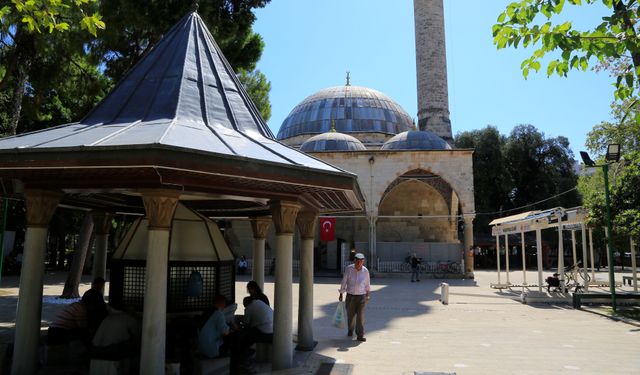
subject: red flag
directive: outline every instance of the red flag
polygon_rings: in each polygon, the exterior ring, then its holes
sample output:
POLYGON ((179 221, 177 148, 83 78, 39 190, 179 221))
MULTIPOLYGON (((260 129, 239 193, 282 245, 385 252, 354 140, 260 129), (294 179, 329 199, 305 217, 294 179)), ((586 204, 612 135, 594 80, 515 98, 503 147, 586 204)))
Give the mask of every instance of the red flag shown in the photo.
POLYGON ((335 240, 335 232, 336 218, 328 217, 320 217, 320 240, 324 242, 329 242, 335 240))

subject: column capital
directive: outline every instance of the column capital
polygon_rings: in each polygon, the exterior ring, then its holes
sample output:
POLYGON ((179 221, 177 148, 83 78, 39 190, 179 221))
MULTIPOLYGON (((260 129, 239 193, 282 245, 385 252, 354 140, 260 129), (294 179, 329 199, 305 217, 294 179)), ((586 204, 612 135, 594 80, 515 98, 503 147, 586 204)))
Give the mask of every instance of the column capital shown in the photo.
POLYGON ((318 216, 316 212, 308 211, 303 211, 298 214, 296 218, 296 222, 301 238, 306 240, 315 238, 315 233, 317 220, 318 216))
POLYGON ((64 195, 64 193, 60 191, 56 191, 40 189, 25 189, 24 193, 25 199, 27 226, 34 227, 48 227, 49 222, 57 206, 64 195))
POLYGON ((272 222, 272 218, 269 216, 264 216, 260 217, 250 217, 250 221, 254 239, 265 239, 267 235, 270 226, 272 222))
POLYGON ((94 231, 96 235, 108 235, 111 227, 111 221, 113 217, 112 213, 100 210, 93 210, 91 214, 94 225, 94 231))
POLYGON ((299 210, 302 206, 298 202, 284 201, 272 201, 270 204, 273 220, 277 234, 293 234, 295 229, 295 220, 299 210))
POLYGON ((142 192, 142 196, 147 218, 149 221, 149 229, 164 230, 169 230, 171 227, 171 223, 175 209, 179 200, 180 192, 169 190, 147 190, 142 192))

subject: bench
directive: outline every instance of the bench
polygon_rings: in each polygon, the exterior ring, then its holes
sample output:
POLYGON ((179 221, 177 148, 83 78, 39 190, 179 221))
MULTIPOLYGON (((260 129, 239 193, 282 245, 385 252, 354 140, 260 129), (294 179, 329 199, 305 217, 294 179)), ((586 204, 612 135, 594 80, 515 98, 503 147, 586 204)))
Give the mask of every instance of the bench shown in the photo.
POLYGON ((131 359, 127 358, 116 360, 102 359, 98 359, 94 358, 90 360, 90 375, 126 375, 130 374, 131 364, 131 359))
POLYGON ((201 357, 196 359, 194 369, 194 374, 201 375, 212 375, 219 374, 228 373, 230 368, 230 357, 220 357, 211 359, 209 358, 201 357))
MULTIPOLYGON (((611 294, 607 293, 573 293, 573 308, 580 309, 582 304, 586 303, 611 304, 611 294)), ((623 301, 627 303, 640 303, 640 294, 625 293, 623 294, 616 294, 616 301, 623 301)))
POLYGON ((507 289, 511 287, 511 284, 509 283, 499 283, 501 284, 495 283, 491 283, 490 286, 491 288, 496 289, 507 289))
MULTIPOLYGON (((589 281, 589 286, 602 287, 609 287, 610 285, 608 281, 591 281, 590 283, 589 281)), ((615 282, 615 287, 621 287, 622 285, 623 284, 619 282, 615 282)))
POLYGON ((272 343, 266 342, 257 342, 256 345, 256 362, 261 363, 271 362, 272 347, 272 343))
POLYGON ((631 286, 634 280, 637 281, 635 282, 640 281, 640 279, 636 278, 634 279, 633 276, 624 276, 622 277, 623 281, 623 285, 626 285, 627 283, 631 286))

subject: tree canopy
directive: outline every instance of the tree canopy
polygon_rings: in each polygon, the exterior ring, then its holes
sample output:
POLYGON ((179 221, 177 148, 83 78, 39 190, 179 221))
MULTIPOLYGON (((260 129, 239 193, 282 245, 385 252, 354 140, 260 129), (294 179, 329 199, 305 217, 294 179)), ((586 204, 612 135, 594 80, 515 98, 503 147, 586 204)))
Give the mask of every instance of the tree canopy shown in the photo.
MULTIPOLYGON (((84 64, 79 57, 85 54, 84 46, 104 25, 98 12, 96 0, 75 0, 70 4, 57 0, 0 1, 0 118, 3 126, 0 133, 11 135, 17 132, 19 123, 24 117, 22 111, 24 105, 31 105, 35 110, 27 122, 37 121, 43 114, 40 109, 48 97, 55 101, 61 97, 56 94, 60 91, 55 82, 65 81, 70 69, 76 69, 84 64)), ((88 95, 99 94, 95 92, 87 92, 88 95)), ((65 107, 64 103, 59 103, 58 107, 65 107)), ((68 94, 75 97, 75 93, 68 94)), ((84 107, 86 102, 79 106, 84 107)))
MULTIPOLYGON (((191 9, 191 2, 143 2, 132 0, 97 1, 93 0, 74 0, 71 5, 60 1, 44 0, 12 1, 0 0, 0 10, 2 23, 0 45, 0 135, 10 135, 80 120, 138 60, 158 42, 163 34, 191 9), (49 18, 43 19, 42 12, 49 14, 49 18)), ((201 0, 199 4, 198 14, 203 18, 226 57, 245 85, 261 113, 267 118, 271 115, 268 97, 270 83, 263 74, 254 70, 264 47, 261 37, 252 30, 255 17, 253 10, 266 5, 270 0, 201 0)))
MULTIPOLYGON (((640 187, 640 125, 633 119, 637 117, 638 107, 630 107, 624 103, 615 103, 613 112, 614 122, 603 122, 595 126, 588 135, 587 142, 587 147, 599 164, 605 163, 604 154, 608 144, 617 143, 621 145, 621 161, 611 165, 609 175, 611 199, 611 215, 616 232, 631 235, 640 240, 640 187), (631 115, 626 114, 630 109, 631 115)), ((597 168, 591 173, 583 174, 580 179, 579 189, 584 198, 584 205, 589 211, 589 217, 590 223, 599 226, 605 223, 604 179, 601 168, 597 168)))
POLYGON ((525 79, 531 70, 538 72, 542 67, 542 63, 546 63, 547 76, 555 75, 566 76, 571 69, 586 71, 592 63, 611 64, 617 66, 612 71, 615 78, 615 99, 626 99, 638 92, 640 72, 640 39, 637 35, 637 27, 640 10, 637 0, 522 0, 510 3, 499 16, 493 28, 494 44, 500 49, 511 47, 516 49, 520 46, 534 48, 533 54, 522 62, 521 67, 525 79), (566 6, 601 6, 603 10, 601 21, 588 30, 577 30, 571 21, 565 21, 562 16, 566 6))
POLYGON ((572 207, 580 204, 580 198, 576 190, 577 176, 573 168, 574 162, 573 155, 566 137, 548 138, 532 125, 520 125, 515 127, 508 136, 501 135, 496 127, 488 126, 482 129, 456 134, 454 146, 462 148, 474 148, 474 194, 477 212, 475 229, 477 233, 489 233, 488 223, 495 218, 528 210, 541 209, 557 206, 572 207))

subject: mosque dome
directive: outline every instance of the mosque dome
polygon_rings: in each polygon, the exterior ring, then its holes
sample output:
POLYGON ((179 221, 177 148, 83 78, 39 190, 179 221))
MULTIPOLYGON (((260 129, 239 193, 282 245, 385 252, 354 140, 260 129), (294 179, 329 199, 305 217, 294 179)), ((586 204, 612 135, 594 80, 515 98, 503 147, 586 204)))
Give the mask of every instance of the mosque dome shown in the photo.
POLYGON ((396 135, 387 141, 382 146, 381 150, 447 150, 452 148, 447 142, 437 135, 429 131, 407 131, 396 135))
POLYGON ((305 141, 300 147, 300 151, 307 152, 340 151, 360 151, 366 149, 362 142, 350 135, 342 133, 329 131, 325 133, 319 134, 312 137, 305 141))
POLYGON ((389 135, 397 134, 412 128, 412 119, 401 106, 389 97, 378 91, 365 87, 345 85, 327 88, 319 91, 305 99, 295 107, 284 121, 276 137, 280 140, 284 140, 299 136, 309 136, 329 132, 332 127, 332 121, 335 121, 335 128, 338 132, 352 135, 366 133, 379 133, 389 135))

